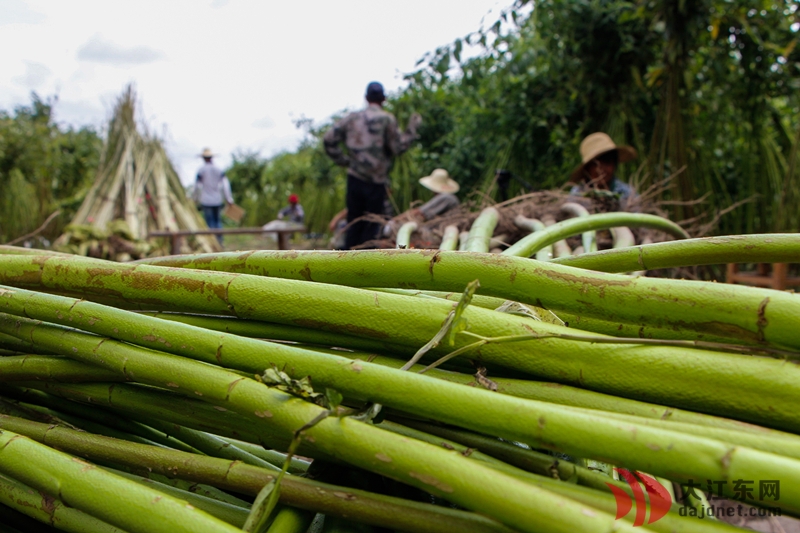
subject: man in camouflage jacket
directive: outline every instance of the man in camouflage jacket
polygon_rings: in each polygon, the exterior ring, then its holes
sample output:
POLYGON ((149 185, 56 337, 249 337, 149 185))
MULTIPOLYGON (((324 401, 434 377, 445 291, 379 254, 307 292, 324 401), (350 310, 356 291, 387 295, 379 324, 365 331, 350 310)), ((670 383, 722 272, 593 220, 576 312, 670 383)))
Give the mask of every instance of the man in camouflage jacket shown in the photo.
MULTIPOLYGON (((368 108, 350 114, 334 124, 324 137, 325 151, 336 164, 347 168, 347 189, 346 200, 348 224, 368 213, 383 214, 388 182, 394 157, 406 151, 417 137, 416 131, 421 123, 421 115, 414 113, 410 119, 406 132, 400 132, 395 117, 381 108, 385 98, 382 85, 374 81, 368 85, 366 93, 368 108)), ((351 225, 346 233, 345 249, 349 249, 376 238, 381 224, 360 221, 351 225)))

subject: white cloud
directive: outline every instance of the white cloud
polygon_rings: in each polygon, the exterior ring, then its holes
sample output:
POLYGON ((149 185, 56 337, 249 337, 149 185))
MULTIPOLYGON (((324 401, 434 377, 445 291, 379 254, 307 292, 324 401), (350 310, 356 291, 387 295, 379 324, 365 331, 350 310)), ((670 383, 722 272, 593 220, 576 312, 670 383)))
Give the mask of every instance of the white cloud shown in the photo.
POLYGON ((119 65, 131 65, 151 63, 164 57, 163 52, 145 46, 123 47, 104 40, 98 36, 94 36, 78 50, 77 59, 84 61, 89 61, 119 65))
POLYGON ((269 129, 275 127, 275 122, 268 116, 266 116, 253 122, 252 125, 253 127, 261 129, 269 129))
POLYGON ((22 0, 0 0, 0 13, 3 13, 0 17, 0 25, 19 24, 38 24, 45 21, 48 18, 43 14, 33 10, 22 0))
POLYGON ((52 72, 48 67, 40 63, 25 61, 26 69, 25 74, 13 78, 13 81, 17 84, 27 89, 32 90, 40 88, 47 80, 51 76, 52 72))
POLYGON ((212 0, 210 4, 211 8, 220 8, 226 6, 229 2, 229 0, 212 0))
POLYGON ((488 10, 510 4, 514 0, 460 0, 455 10, 452 1, 408 0, 370 0, 282 2, 209 0, 138 0, 134 9, 129 3, 103 0, 56 1, 50 0, 0 0, 0 19, 7 19, 4 6, 29 6, 47 17, 40 24, 11 24, 0 27, 0 110, 30 103, 30 90, 18 84, 25 78, 35 84, 36 75, 27 76, 26 61, 47 66, 52 72, 35 91, 42 96, 59 95, 54 111, 58 121, 78 127, 88 124, 103 130, 119 94, 130 81, 135 83, 141 106, 138 118, 154 132, 167 127, 166 146, 185 183, 192 182, 200 161, 196 156, 207 144, 220 155, 216 163, 225 168, 234 152, 255 150, 266 156, 297 147, 306 134, 293 123, 297 117, 308 117, 318 126, 343 110, 363 107, 365 85, 374 79, 382 82, 389 93, 406 86, 400 73, 411 71, 422 54, 477 29, 488 10), (373 23, 390 20, 391 24, 373 23))

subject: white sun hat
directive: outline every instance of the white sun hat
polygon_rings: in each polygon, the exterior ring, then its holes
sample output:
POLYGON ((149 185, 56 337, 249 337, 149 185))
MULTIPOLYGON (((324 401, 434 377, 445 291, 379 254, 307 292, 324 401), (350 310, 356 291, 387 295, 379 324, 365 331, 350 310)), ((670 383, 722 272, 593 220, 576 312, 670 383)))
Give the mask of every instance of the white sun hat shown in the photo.
POLYGON ((446 169, 437 168, 430 175, 419 179, 420 184, 432 191, 438 193, 456 193, 460 188, 459 184, 449 176, 449 174, 446 169))

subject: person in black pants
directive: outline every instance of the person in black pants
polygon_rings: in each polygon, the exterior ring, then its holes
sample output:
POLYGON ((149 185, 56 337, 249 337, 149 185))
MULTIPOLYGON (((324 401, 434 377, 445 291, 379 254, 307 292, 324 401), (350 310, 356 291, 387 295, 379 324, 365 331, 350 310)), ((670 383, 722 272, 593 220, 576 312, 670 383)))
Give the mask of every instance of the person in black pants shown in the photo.
MULTIPOLYGON (((406 132, 399 131, 395 117, 381 108, 386 98, 381 83, 373 82, 368 85, 366 93, 367 108, 359 112, 351 113, 334 124, 323 137, 325 151, 336 164, 347 168, 348 181, 346 199, 348 224, 368 213, 383 214, 389 175, 395 157, 408 149, 417 137, 416 131, 422 120, 419 114, 412 114, 406 132)), ((347 229, 345 249, 351 249, 377 237, 381 224, 358 220, 347 229)))
MULTIPOLYGON (((386 195, 386 184, 365 182, 348 174, 346 203, 348 224, 369 213, 383 214, 386 195)), ((377 238, 382 224, 365 220, 359 220, 351 225, 346 232, 345 249, 350 249, 377 238)))

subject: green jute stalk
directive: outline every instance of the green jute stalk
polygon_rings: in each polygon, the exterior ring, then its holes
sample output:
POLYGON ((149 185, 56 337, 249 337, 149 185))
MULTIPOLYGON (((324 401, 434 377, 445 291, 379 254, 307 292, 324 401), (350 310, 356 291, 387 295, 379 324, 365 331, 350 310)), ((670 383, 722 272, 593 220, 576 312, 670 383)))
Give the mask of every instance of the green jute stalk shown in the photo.
MULTIPOLYGON (((768 438, 764 433, 757 433, 724 428, 704 426, 673 421, 659 420, 652 418, 616 413, 602 412, 603 416, 633 423, 645 425, 693 435, 702 436, 775 454, 800 460, 800 436, 785 433, 775 432, 770 433, 768 438)), ((581 409, 585 414, 592 414, 595 410, 581 409)))
POLYGON ((615 213, 597 214, 566 220, 548 227, 544 230, 530 234, 501 253, 505 255, 523 257, 529 257, 542 248, 576 234, 594 230, 604 230, 619 226, 638 227, 645 227, 660 230, 679 239, 686 239, 690 237, 681 227, 665 218, 652 215, 636 213, 615 213))
MULTIPOLYGON (((23 406, 58 419, 61 422, 52 422, 67 427, 77 428, 94 433, 114 438, 126 440, 138 443, 154 445, 164 445, 164 439, 150 438, 149 437, 158 435, 147 435, 147 430, 135 431, 132 422, 129 428, 134 431, 127 431, 71 415, 65 414, 58 411, 41 407, 31 404, 22 404, 23 406)), ((173 446, 177 449, 194 453, 198 453, 197 451, 185 445, 181 446, 173 446)), ((177 442, 173 440, 170 444, 177 442)), ((62 404, 67 403, 61 400, 62 404)), ((15 416, 14 413, 7 413, 15 416)), ((140 424, 142 428, 146 427, 140 424)))
POLYGON ((410 242, 411 236, 418 226, 416 222, 405 222, 399 229, 397 233, 396 244, 396 248, 407 248, 410 246, 410 242))
POLYGON ((640 245, 624 249, 607 250, 580 256, 557 259, 553 263, 605 272, 619 272, 730 263, 749 263, 800 262, 800 234, 756 234, 699 238, 640 245))
POLYGON ((326 346, 333 346, 358 350, 384 353, 388 352, 411 356, 415 350, 406 346, 393 344, 387 341, 376 340, 310 328, 220 316, 204 316, 200 315, 157 312, 141 312, 147 316, 152 316, 164 320, 184 323, 211 330, 232 333, 236 335, 248 337, 284 341, 300 342, 306 344, 326 346))
MULTIPOLYGON (((626 466, 683 482, 692 479, 737 479, 742 478, 797 479, 800 485, 800 462, 774 455, 703 438, 607 419, 600 425, 596 414, 588 415, 558 406, 496 394, 406 372, 399 372, 367 363, 346 361, 343 377, 350 377, 350 390, 370 390, 381 397, 379 403, 474 430, 602 461, 626 466), (372 382, 371 378, 382 373, 395 378, 372 382), (512 421, 504 414, 517 413, 512 421)), ((288 406, 285 395, 236 374, 223 371, 208 365, 151 351, 25 319, 19 318, 9 328, 7 320, 0 321, 1 329, 22 336, 53 350, 61 350, 89 362, 135 375, 140 382, 163 387, 165 376, 182 376, 181 383, 169 382, 168 386, 189 395, 201 390, 205 402, 219 402, 240 413, 270 413, 269 422, 285 431, 292 431, 318 416, 320 409, 307 403, 293 404, 292 410, 275 411, 288 406)), ((388 454, 394 450, 393 441, 382 431, 373 437, 369 432, 374 426, 357 425, 359 447, 351 439, 345 444, 333 421, 328 419, 308 431, 314 439, 317 434, 329 438, 323 447, 318 441, 314 446, 363 468, 383 473, 455 500, 456 485, 475 490, 468 476, 452 476, 447 469, 447 455, 439 457, 426 445, 427 453, 397 444, 400 459, 388 454), (424 482, 395 465, 401 461, 414 473, 428 460, 436 482, 424 482), (392 458, 392 463, 372 459, 374 453, 392 458)), ((795 513, 800 509, 800 490, 796 495, 790 485, 782 499, 783 511, 795 513)), ((493 505, 514 508, 515 501, 507 498, 493 505)), ((515 520, 514 527, 529 528, 527 519, 515 520)), ((491 490, 492 484, 484 480, 481 489, 491 490)), ((348 419, 340 419, 338 425, 356 423, 348 419)), ((485 499, 481 511, 490 513, 485 499)), ((79 389, 92 385, 70 385, 79 389)), ((525 494, 519 486, 514 494, 525 494)), ((337 380, 338 385, 348 385, 344 380, 337 380)), ((469 495, 460 501, 470 501, 469 495)))
POLYGON ((449 225, 445 227, 445 228, 440 245, 439 250, 454 251, 458 249, 459 233, 458 227, 454 225, 449 225))
MULTIPOLYGON (((471 434, 480 440, 480 445, 473 448, 451 440, 413 428, 408 425, 399 424, 388 420, 380 422, 380 427, 399 434, 449 449, 455 449, 465 456, 485 462, 499 470, 527 480, 541 478, 566 481, 571 484, 575 483, 607 493, 609 483, 630 493, 628 486, 607 476, 570 462, 560 461, 549 455, 506 443, 497 439, 471 434), (512 461, 504 462, 479 450, 485 449, 497 452, 499 448, 512 461), (534 473, 533 477, 525 477, 530 472, 534 473), (513 461, 524 466, 513 466, 513 461)), ((554 492, 561 492, 554 488, 554 492)))
POLYGON ((612 478, 567 461, 560 461, 556 457, 530 449, 525 448, 491 437, 452 427, 443 426, 391 415, 394 420, 407 427, 416 429, 425 433, 449 440, 472 449, 477 449, 505 464, 542 476, 576 483, 583 486, 597 490, 606 490, 608 482, 615 482, 612 478))
POLYGON ((0 356, 0 382, 7 382, 31 380, 41 380, 71 382, 102 381, 115 381, 119 379, 119 375, 93 365, 88 365, 63 357, 35 355, 0 356))
MULTIPOLYGON (((673 501, 672 509, 655 523, 647 524, 648 528, 661 533, 742 533, 742 529, 733 525, 717 521, 705 514, 702 518, 680 516, 680 505, 673 501)), ((517 472, 521 478, 542 488, 553 491, 609 513, 615 513, 617 509, 617 501, 610 492, 594 490, 584 487, 522 472, 517 472)), ((624 518, 625 521, 633 521, 636 513, 632 513, 624 518)))
POLYGON ((0 254, 7 255, 57 255, 65 257, 71 256, 72 254, 49 250, 29 248, 5 245, 0 245, 0 254))
MULTIPOLYGON (((380 287, 368 289, 375 291, 409 296, 432 297, 457 302, 463 297, 463 291, 458 293, 454 292, 430 291, 426 291, 406 289, 385 288, 380 287)), ((503 305, 507 301, 502 299, 480 295, 473 295, 470 304, 471 306, 494 310, 503 305)))
MULTIPOLYGON (((95 407, 88 406, 74 402, 66 402, 61 399, 43 392, 36 395, 36 391, 29 389, 25 395, 27 400, 39 405, 52 409, 57 417, 64 418, 64 413, 111 428, 144 438, 158 444, 186 452, 195 453, 202 453, 198 449, 177 438, 174 433, 174 425, 163 428, 167 431, 161 431, 150 424, 144 424, 128 418, 120 417, 118 413, 95 407)), ((71 423, 79 427, 83 427, 80 421, 70 419, 71 423)))
MULTIPOLYGON (((483 513, 521 531, 565 532, 570 531, 607 531, 615 521, 612 516, 586 508, 577 503, 531 486, 510 476, 499 473, 454 451, 442 450, 426 443, 410 441, 374 426, 349 418, 329 418, 304 431, 304 440, 330 454, 358 467, 388 476, 440 496, 467 508, 478 508, 483 513), (542 505, 530 508, 530 501, 539 501, 542 505)), ((64 330, 60 333, 42 322, 33 328, 18 318, 17 332, 36 342, 71 353, 73 357, 128 373, 142 383, 159 386, 164 384, 164 379, 178 379, 169 386, 189 396, 201 391, 203 401, 220 403, 241 414, 253 414, 264 419, 263 423, 290 434, 318 417, 324 410, 318 406, 298 399, 232 372, 218 369, 206 364, 130 346, 119 342, 64 330)), ((790 491, 787 502, 793 501, 790 491)))
POLYGON ((245 509, 249 509, 250 503, 222 490, 207 484, 196 483, 155 473, 143 467, 119 464, 108 462, 99 461, 95 464, 109 468, 122 471, 132 475, 152 480, 159 483, 187 492, 198 495, 245 509))
MULTIPOLYGON (((28 403, 14 404, 4 402, 0 407, 0 412, 14 416, 26 416, 34 420, 47 421, 53 425, 61 425, 72 428, 76 428, 119 439, 128 440, 132 442, 155 445, 158 441, 143 437, 136 433, 130 433, 90 421, 28 403)), ((4 388, 1 392, 5 393, 9 390, 4 388)))
MULTIPOLYGON (((601 491, 601 508, 607 512, 616 512, 615 498, 608 492, 608 485, 614 485, 631 495, 631 490, 627 484, 615 480, 606 475, 598 473, 571 463, 558 461, 555 457, 545 456, 548 467, 536 475, 507 464, 472 448, 409 427, 385 420, 380 425, 391 431, 450 449, 454 449, 473 459, 486 462, 498 470, 531 482, 568 497, 590 504, 582 499, 583 492, 570 489, 575 486, 572 482, 565 483, 556 479, 556 475, 561 479, 578 482, 586 487, 601 491), (572 467, 573 475, 560 478, 561 472, 572 467), (591 483, 581 483, 582 479, 591 483)), ((650 525, 653 530, 670 532, 681 531, 702 531, 703 525, 682 525, 683 519, 675 516, 673 520, 658 526, 650 525)), ((475 435, 476 439, 481 439, 481 445, 485 445, 487 441, 494 440, 493 445, 486 446, 490 449, 505 446, 533 454, 544 455, 499 441, 475 435)), ((674 505, 674 511, 679 510, 674 505)))
MULTIPOLYGON (((135 444, 58 427, 52 428, 48 425, 13 417, 0 416, 0 427, 15 430, 43 443, 98 462, 105 461, 149 469, 153 472, 207 484, 254 496, 275 477, 274 473, 242 463, 149 446, 135 444)), ((351 516, 364 523, 407 531, 425 533, 448 533, 454 530, 472 533, 512 533, 510 529, 480 515, 318 482, 295 476, 287 476, 282 480, 281 503, 291 506, 335 516, 351 516)))
MULTIPOLYGON (((227 493, 213 487, 189 482, 176 479, 170 479, 160 475, 138 468, 130 468, 140 475, 153 479, 156 481, 187 491, 248 509, 249 504, 227 493)), ((11 416, 11 419, 22 419, 31 420, 23 410, 19 412, 7 412, 3 413, 11 416)), ((119 468, 121 465, 111 464, 104 465, 119 468)), ((59 426, 71 429, 77 429, 79 426, 72 427, 68 426, 59 426)), ((53 422, 48 421, 49 427, 55 427, 53 422)), ((99 464, 104 464, 101 460, 99 464)), ((64 403, 73 403, 71 402, 61 402, 64 403)), ((12 430, 15 428, 8 428, 12 430)), ((194 451, 192 453, 198 453, 194 451)))
MULTIPOLYGON (((583 205, 573 202, 567 202, 561 205, 561 211, 575 217, 589 217, 590 213, 588 211, 583 205)), ((582 245, 585 253, 589 253, 597 251, 596 235, 596 231, 587 231, 582 233, 582 245)))
MULTIPOLYGON (((128 417, 146 424, 155 419, 186 426, 228 438, 238 438, 257 443, 285 449, 291 439, 287 435, 278 436, 268 427, 253 427, 253 422, 221 406, 187 398, 164 390, 117 383, 65 384, 42 382, 26 382, 27 388, 2 388, 3 393, 22 399, 29 396, 32 402, 38 401, 42 391, 60 398, 121 412, 128 417)), ((127 440, 138 440, 133 434, 114 434, 112 428, 92 426, 83 420, 81 424, 95 432, 127 440)), ((311 452, 306 446, 301 452, 329 460, 324 454, 311 452)))
MULTIPOLYGON (((564 461, 558 461, 555 457, 547 456, 493 439, 472 434, 474 444, 480 449, 486 448, 492 450, 503 447, 514 448, 519 452, 545 456, 546 466, 539 475, 533 475, 490 457, 478 451, 455 442, 398 424, 384 420, 380 426, 401 434, 451 449, 452 448, 473 459, 485 461, 494 468, 576 500, 611 513, 616 513, 616 500, 608 490, 608 485, 613 484, 631 495, 631 489, 625 483, 616 481, 606 476, 564 461), (567 473, 562 479, 571 481, 566 483, 552 476, 567 473), (578 484, 583 484, 586 488, 578 487, 571 482, 577 479, 578 484)), ((713 531, 728 532, 741 531, 737 528, 726 524, 715 528, 706 521, 688 520, 677 514, 680 507, 673 503, 672 513, 653 524, 648 525, 651 529, 667 533, 688 532, 709 533, 713 531)), ((466 432, 453 431, 463 436, 466 432)))
MULTIPOLYGON (((275 466, 282 467, 287 457, 287 454, 279 451, 266 449, 261 446, 251 443, 235 439, 229 439, 237 446, 261 458, 275 466)), ((306 472, 310 466, 311 462, 295 457, 291 457, 288 472, 294 474, 302 474, 306 472)))
POLYGON ((0 474, 0 502, 44 524, 52 525, 59 530, 74 533, 126 533, 125 531, 113 526, 79 510, 67 506, 59 499, 34 489, 14 479, 0 474))
MULTIPOLYGON (((524 371, 543 379, 556 380, 608 393, 729 416, 793 431, 800 429, 800 413, 794 407, 800 399, 800 369, 774 360, 657 346, 621 346, 549 338, 524 342, 482 345, 480 352, 482 361, 524 371), (769 406, 762 400, 771 397, 769 406)), ((257 277, 140 266, 148 272, 131 272, 128 267, 100 261, 109 268, 107 277, 92 270, 93 283, 131 300, 167 301, 199 312, 211 306, 217 311, 234 309, 238 315, 253 318, 278 320, 370 335, 417 347, 426 344, 437 332, 452 303, 430 300, 421 305, 419 299, 332 286, 257 277)), ((40 294, 5 289, 0 304, 12 313, 72 325, 67 320, 80 320, 83 329, 191 357, 198 357, 192 349, 203 338, 215 357, 203 359, 215 363, 223 356, 221 340, 230 336, 204 335, 198 330, 145 322, 145 317, 99 307, 101 314, 116 313, 120 324, 141 324, 141 329, 125 333, 126 329, 93 318, 92 303, 57 299, 40 294), (158 340, 170 338, 170 347, 158 340)), ((465 312, 469 332, 485 336, 571 333, 575 330, 504 313, 469 307, 465 312)), ((64 264, 50 282, 63 288, 87 286, 89 272, 64 264)), ((321 369, 293 359, 269 359, 279 366, 288 363, 308 374, 320 375, 321 369)), ((761 313, 774 325, 787 305, 767 313, 764 306, 761 313)), ((268 348, 271 354, 304 354, 272 345, 268 348)), ((257 367, 226 364, 249 372, 262 372, 264 360, 257 367)), ((796 297, 775 291, 762 291, 772 295, 765 300, 796 297)), ((474 341, 458 334, 455 349, 474 341)), ((264 345, 250 343, 248 349, 264 350, 264 345)), ((227 344, 246 342, 238 339, 227 344)), ((708 288, 719 284, 701 284, 708 288)))
MULTIPOLYGON (((606 490, 609 483, 621 488, 631 496, 631 489, 623 483, 615 481, 607 476, 590 471, 585 468, 549 457, 553 469, 561 473, 565 465, 574 469, 574 475, 562 477, 567 483, 558 481, 546 472, 536 476, 522 472, 505 463, 493 463, 494 467, 510 473, 571 498, 608 512, 615 512, 617 508, 615 498, 606 490), (570 483, 576 479, 578 484, 570 483)), ((500 457, 515 459, 521 456, 521 452, 529 451, 492 438, 456 429, 443 427, 404 418, 403 422, 430 432, 434 435, 447 438, 452 437, 456 442, 467 443, 472 447, 481 449, 500 457)), ((709 520, 686 519, 678 514, 680 507, 674 498, 671 512, 656 523, 647 525, 652 529, 669 533, 696 531, 706 533, 717 531, 733 532, 742 530, 733 526, 709 520)), ((671 482, 666 486, 671 488, 671 482)))
POLYGON ((144 477, 113 469, 105 468, 110 472, 116 475, 130 480, 138 484, 149 487, 159 492, 170 495, 180 500, 184 500, 193 506, 223 521, 239 528, 243 526, 248 514, 248 509, 187 491, 144 477))
MULTIPOLYGON (((99 426, 144 438, 148 441, 172 448, 193 453, 200 453, 196 449, 162 432, 157 431, 150 426, 122 417, 118 414, 72 402, 65 402, 61 399, 29 388, 25 394, 23 400, 30 403, 17 404, 21 406, 55 419, 50 422, 58 425, 61 419, 69 425, 88 430, 87 423, 95 423, 94 429, 99 426)), ((24 415, 0 408, 0 412, 14 416, 24 416, 24 415)), ((108 436, 116 436, 106 431, 104 434, 108 436)), ((0 392, 8 392, 8 389, 0 389, 0 392)), ((117 434, 117 438, 125 438, 117 434)))
POLYGON ((4 533, 56 533, 58 530, 51 526, 38 521, 10 507, 0 503, 0 523, 2 523, 4 528, 4 533))
MULTIPOLYGON (((226 271, 360 287, 392 287, 461 292, 468 282, 479 279, 481 284, 480 293, 575 315, 599 318, 608 321, 693 331, 751 342, 769 343, 798 348, 800 340, 796 317, 800 315, 800 297, 784 292, 736 285, 599 273, 546 262, 537 262, 515 257, 418 250, 371 250, 338 254, 324 251, 256 252, 185 256, 152 260, 157 264, 196 269, 226 271)), ((41 289, 49 276, 41 276, 50 259, 0 258, 0 265, 12 260, 15 273, 6 275, 4 283, 23 285, 26 270, 31 288, 41 289), (30 265, 34 261, 46 263, 41 266, 30 265)), ((74 269, 106 268, 108 263, 95 263, 74 269)), ((126 274, 137 269, 127 266, 126 274)), ((64 268, 68 263, 52 263, 64 268)), ((158 271, 147 271, 148 276, 158 271)))
POLYGON ((710 342, 739 344, 745 346, 770 345, 759 341, 755 338, 745 339, 735 331, 730 336, 719 333, 712 334, 705 332, 689 329, 684 329, 668 326, 645 325, 620 321, 609 321, 586 316, 580 316, 559 310, 558 315, 568 327, 575 329, 606 335, 630 338, 664 339, 671 340, 694 340, 710 342))
POLYGON ((494 208, 490 207, 484 209, 471 226, 468 236, 465 250, 471 252, 480 252, 485 253, 489 251, 489 243, 499 219, 499 212, 494 208))
POLYGON ((8 335, 0 334, 0 347, 10 353, 10 355, 24 355, 33 353, 29 343, 25 343, 25 342, 8 335))
POLYGON ((4 430, 0 434, 0 472, 36 489, 51 494, 57 494, 65 504, 132 533, 206 532, 237 533, 238 529, 191 506, 185 502, 114 475, 65 453, 57 451, 19 434, 4 430))
POLYGON ((293 508, 283 508, 277 514, 266 533, 305 533, 309 527, 314 516, 313 514, 293 508))
MULTIPOLYGON (((514 224, 521 229, 525 230, 532 233, 542 230, 546 228, 545 224, 541 221, 537 219, 530 219, 521 215, 519 215, 514 218, 514 224)), ((537 252, 535 257, 537 260, 546 261, 550 260, 554 255, 554 251, 552 246, 546 246, 537 252)))
MULTIPOLYGON (((476 449, 473 449, 455 442, 433 435, 428 434, 422 431, 388 420, 384 420, 378 425, 383 429, 411 438, 432 444, 446 449, 455 450, 467 457, 490 464, 503 464, 501 461, 476 449)), ((553 462, 551 459, 550 465, 551 467, 553 462)), ((552 474, 548 471, 546 475, 552 474)))
POLYGON ((181 425, 155 420, 148 422, 152 427, 177 438, 209 456, 241 461, 245 463, 278 472, 280 468, 267 461, 244 450, 227 440, 208 433, 185 427, 181 425))
MULTIPOLYGON (((259 446, 242 441, 236 441, 233 447, 228 441, 201 431, 189 429, 178 424, 151 419, 147 419, 147 425, 121 417, 117 414, 98 409, 96 405, 91 407, 73 402, 65 402, 61 399, 42 392, 29 389, 26 393, 27 399, 56 410, 42 411, 53 415, 76 427, 98 431, 99 426, 86 424, 90 421, 126 433, 142 437, 148 441, 158 443, 178 450, 199 453, 197 449, 176 438, 179 434, 183 439, 187 434, 201 440, 200 444, 213 456, 238 459, 248 464, 260 465, 267 469, 279 470, 285 459, 285 454, 265 449, 259 446), (226 453, 235 448, 233 455, 221 455, 217 453, 221 446, 226 453), (247 454, 241 454, 242 448, 246 450, 247 454)), ((290 473, 301 473, 307 471, 308 462, 293 458, 290 473)), ((100 427, 99 433, 103 435, 129 439, 119 434, 105 431, 100 427)), ((76 366, 92 367, 76 361, 72 361, 76 366)), ((21 414, 5 411, 8 415, 19 416, 21 414)), ((141 410, 133 409, 135 413, 141 416, 141 410)))
MULTIPOLYGON (((635 237, 632 231, 628 228, 624 226, 613 228, 611 228, 611 232, 613 241, 613 248, 616 249, 631 247, 635 245, 635 237)), ((594 250, 592 253, 596 252, 598 250, 594 250)))
MULTIPOLYGON (((501 377, 490 377, 491 381, 497 386, 496 392, 518 397, 570 406, 668 421, 680 422, 694 425, 742 432, 758 436, 763 439, 780 438, 797 438, 793 434, 779 431, 735 420, 649 403, 623 398, 551 382, 542 382, 501 377)), ((451 371, 432 369, 425 374, 443 380, 466 385, 474 385, 476 381, 474 376, 451 371)), ((352 353, 341 353, 344 358, 368 360, 372 363, 399 369, 404 362, 390 357, 352 353)), ((417 373, 424 365, 415 365, 410 370, 417 373)))

